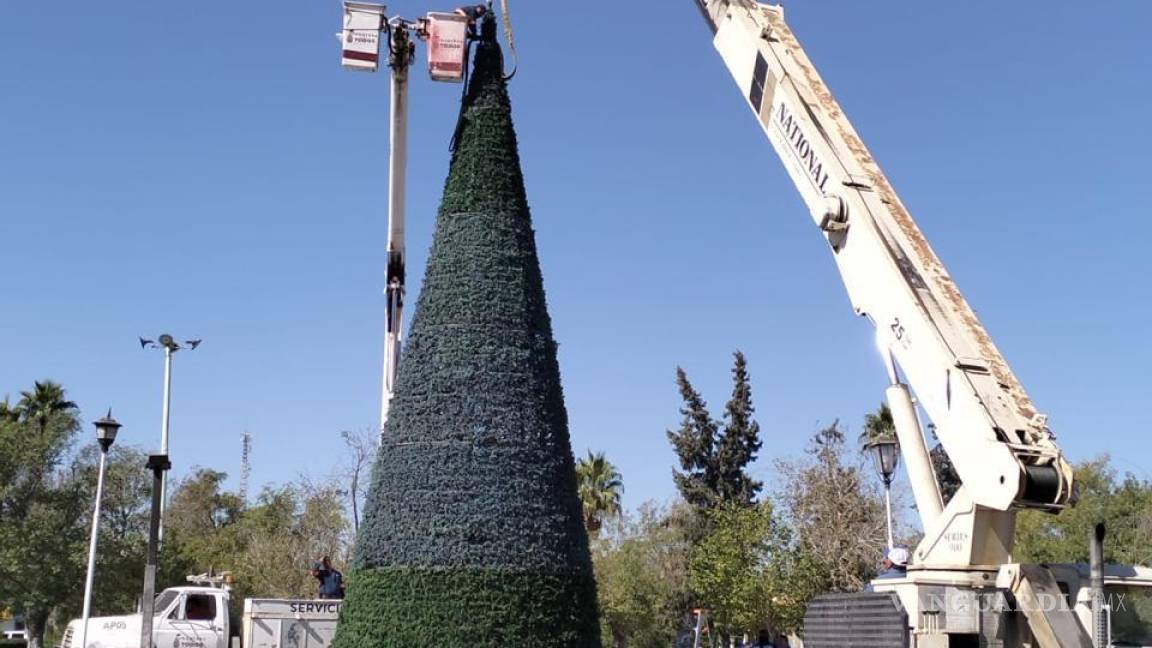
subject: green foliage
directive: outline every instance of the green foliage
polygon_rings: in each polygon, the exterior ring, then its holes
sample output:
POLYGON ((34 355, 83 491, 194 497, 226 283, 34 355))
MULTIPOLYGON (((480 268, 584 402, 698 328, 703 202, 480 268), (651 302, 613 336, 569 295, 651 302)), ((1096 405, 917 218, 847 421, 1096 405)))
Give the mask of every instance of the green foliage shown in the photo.
POLYGON ((807 602, 825 582, 824 574, 814 557, 795 542, 785 523, 776 516, 770 503, 765 502, 753 507, 726 505, 711 511, 710 534, 694 549, 690 565, 690 581, 701 602, 709 609, 714 628, 727 638, 735 638, 747 634, 754 637, 762 627, 783 633, 796 631, 800 627, 807 602))
POLYGON ((1152 535, 1152 482, 1138 479, 1131 474, 1120 477, 1110 465, 1108 457, 1104 456, 1078 464, 1074 469, 1080 496, 1078 504, 1056 515, 1024 510, 1017 517, 1017 537, 1014 558, 1025 563, 1062 562, 1088 562, 1089 539, 1097 521, 1106 524, 1105 561, 1116 563, 1152 565, 1152 545, 1148 540, 1152 535))
POLYGON ((893 418, 890 408, 886 403, 882 403, 876 412, 866 414, 863 429, 859 439, 862 445, 883 441, 896 441, 897 437, 893 418))
POLYGON ((243 511, 243 505, 238 496, 222 489, 228 474, 202 467, 180 482, 171 495, 165 517, 165 544, 170 545, 191 564, 205 571, 212 569, 219 571, 231 569, 242 550, 235 526, 243 511))
POLYGON ((649 503, 641 507, 636 515, 622 518, 607 526, 604 533, 594 545, 593 557, 601 611, 602 633, 605 648, 667 648, 676 637, 676 631, 691 603, 688 587, 687 567, 690 545, 682 525, 677 523, 676 516, 649 503))
POLYGON ((759 424, 752 419, 755 411, 752 402, 751 388, 745 356, 738 350, 734 353, 733 380, 733 393, 726 406, 724 431, 719 440, 716 456, 720 502, 751 506, 763 484, 752 479, 746 472, 747 467, 755 458, 762 445, 759 435, 759 424))
POLYGON ((349 588, 334 648, 383 648, 387 646, 486 646, 521 645, 587 648, 600 645, 593 572, 576 481, 556 353, 524 187, 494 21, 488 17, 476 56, 426 271, 368 495, 349 575, 349 588))
POLYGON ((684 418, 679 429, 674 432, 670 430, 666 433, 679 459, 680 471, 673 470, 674 481, 683 499, 699 511, 707 511, 717 503, 720 478, 715 459, 715 450, 719 425, 711 416, 707 409, 707 404, 691 384, 683 369, 677 366, 677 386, 684 403, 680 411, 684 418))
POLYGON ((591 573, 580 568, 556 569, 501 567, 391 567, 354 571, 348 581, 348 592, 337 633, 341 645, 356 648, 376 648, 380 646, 458 646, 497 648, 509 646, 599 646, 590 642, 586 628, 597 623, 595 608, 586 605, 587 597, 596 595, 591 573))
POLYGON ((605 457, 604 453, 594 453, 589 449, 587 457, 579 459, 576 464, 577 489, 582 505, 584 525, 590 536, 598 533, 606 519, 620 514, 620 503, 623 486, 621 475, 614 465, 605 457))
POLYGON ((65 457, 80 426, 75 407, 58 383, 36 382, 33 390, 24 392, 14 408, 5 403, 0 421, 0 599, 24 611, 32 648, 38 648, 43 639, 49 618, 60 603, 76 598, 83 583, 87 512, 92 504, 82 478, 73 470, 64 468, 65 457))
MULTIPOLYGON (((74 451, 80 426, 78 414, 59 385, 46 381, 36 383, 13 407, 9 398, 0 403, 0 605, 24 610, 33 645, 43 642, 50 621, 57 626, 80 613, 100 453, 90 441, 74 451)), ((159 588, 186 584, 184 576, 209 570, 231 570, 238 576, 237 595, 314 597, 317 583, 306 573, 312 559, 326 553, 339 562, 348 543, 341 491, 331 484, 296 483, 266 491, 251 508, 223 487, 226 474, 202 468, 174 487, 166 520, 167 533, 160 559, 159 588)), ((140 449, 114 444, 107 456, 92 610, 94 615, 122 614, 132 610, 140 593, 150 510, 152 475, 145 470, 146 456, 140 449)))
POLYGON ((673 477, 681 496, 703 516, 714 507, 725 504, 751 505, 763 485, 748 475, 747 466, 754 461, 761 446, 758 423, 753 420, 754 410, 745 356, 736 350, 733 370, 733 394, 726 406, 724 430, 720 432, 720 423, 712 418, 701 395, 692 385, 683 369, 677 367, 677 385, 684 403, 680 411, 684 418, 678 430, 665 432, 679 459, 680 471, 673 470, 673 477))
POLYGON ((246 506, 237 495, 223 489, 225 473, 201 468, 180 483, 174 491, 166 518, 165 566, 180 564, 185 570, 167 585, 181 584, 184 574, 213 570, 233 572, 236 580, 235 591, 237 600, 247 596, 303 598, 316 596, 318 583, 307 573, 312 561, 326 554, 338 564, 342 561, 349 523, 345 518, 340 493, 333 484, 314 485, 305 481, 265 489, 252 506, 246 506))

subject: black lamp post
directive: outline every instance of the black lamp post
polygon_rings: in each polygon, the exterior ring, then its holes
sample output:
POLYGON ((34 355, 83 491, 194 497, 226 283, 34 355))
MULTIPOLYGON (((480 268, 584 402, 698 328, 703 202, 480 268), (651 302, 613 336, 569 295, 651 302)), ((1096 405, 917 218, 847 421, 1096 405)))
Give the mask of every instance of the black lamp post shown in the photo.
POLYGON ((900 453, 898 442, 893 437, 881 437, 868 442, 864 447, 870 456, 875 467, 884 484, 885 492, 887 535, 888 548, 892 548, 894 544, 893 538, 890 487, 899 463, 900 453))
POLYGON ((172 467, 167 454, 149 455, 146 467, 153 475, 153 481, 150 524, 141 608, 141 648, 154 648, 153 631, 154 604, 161 509, 165 473, 172 467))

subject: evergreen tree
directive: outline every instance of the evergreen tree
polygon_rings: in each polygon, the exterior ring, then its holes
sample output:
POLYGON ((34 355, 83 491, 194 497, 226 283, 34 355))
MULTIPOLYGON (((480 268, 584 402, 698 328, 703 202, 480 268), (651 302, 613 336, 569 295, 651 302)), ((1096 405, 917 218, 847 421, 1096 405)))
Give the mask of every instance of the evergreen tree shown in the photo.
POLYGON ((746 473, 747 466, 754 461, 762 443, 759 437, 759 424, 753 420, 754 410, 746 360, 742 352, 736 351, 734 355, 732 398, 727 402, 725 416, 727 420, 717 453, 717 465, 719 496, 723 502, 745 506, 752 505, 763 484, 753 479, 746 473))
POLYGON ((547 648, 600 648, 595 584, 577 487, 557 359, 521 171, 494 21, 488 16, 482 28, 426 272, 366 504, 348 576, 348 590, 333 648, 528 646, 547 648))
POLYGON ((737 350, 733 370, 733 394, 726 407, 724 429, 709 413, 706 402, 692 385, 682 368, 677 367, 677 385, 684 403, 680 411, 684 417, 679 430, 666 432, 679 460, 680 470, 673 470, 674 480, 681 495, 697 512, 708 512, 720 504, 751 505, 762 485, 750 477, 746 470, 760 448, 759 425, 752 419, 754 412, 745 356, 737 350))
POLYGON ((710 415, 705 401, 692 385, 683 369, 677 366, 677 385, 684 403, 680 411, 684 418, 679 429, 674 432, 670 430, 666 433, 678 457, 681 471, 673 470, 674 481, 682 497, 697 510, 709 510, 718 502, 719 480, 715 455, 719 425, 710 415))

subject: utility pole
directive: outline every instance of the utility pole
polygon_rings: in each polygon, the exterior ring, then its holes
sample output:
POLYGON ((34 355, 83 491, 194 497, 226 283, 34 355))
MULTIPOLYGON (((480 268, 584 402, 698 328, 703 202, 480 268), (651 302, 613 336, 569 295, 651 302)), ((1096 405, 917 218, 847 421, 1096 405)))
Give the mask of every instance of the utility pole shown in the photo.
POLYGON ((166 472, 172 467, 167 454, 149 455, 146 467, 153 475, 150 523, 141 607, 141 641, 140 648, 154 648, 153 635, 154 603, 158 557, 158 550, 161 515, 161 505, 166 472))
MULTIPOLYGON (((155 341, 141 337, 139 340, 142 348, 163 348, 165 358, 160 455, 167 456, 169 452, 169 433, 172 365, 172 356, 181 349, 195 350, 203 341, 199 339, 188 340, 182 345, 176 342, 170 334, 163 334, 155 341)), ((159 542, 163 542, 163 514, 166 509, 166 491, 167 487, 166 472, 162 476, 163 481, 160 491, 160 517, 158 533, 159 542)))

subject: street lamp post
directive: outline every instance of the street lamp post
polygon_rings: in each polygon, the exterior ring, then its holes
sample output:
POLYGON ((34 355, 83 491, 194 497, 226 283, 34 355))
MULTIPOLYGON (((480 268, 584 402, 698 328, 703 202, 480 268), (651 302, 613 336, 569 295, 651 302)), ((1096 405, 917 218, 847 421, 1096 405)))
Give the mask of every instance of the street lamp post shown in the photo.
POLYGON ((98 534, 107 454, 114 441, 118 431, 121 425, 112 417, 110 408, 105 417, 94 422, 97 432, 97 439, 100 449, 100 455, 96 493, 89 550, 82 613, 82 623, 80 648, 86 648, 88 625, 91 611, 90 607, 94 580, 95 560, 98 541, 98 534))
MULTIPOLYGON (((167 456, 169 452, 168 447, 171 391, 172 358, 174 353, 182 349, 195 350, 201 343, 200 339, 186 340, 182 346, 170 334, 163 334, 155 341, 141 337, 139 340, 142 348, 163 348, 165 353, 161 441, 160 454, 167 456)), ((160 493, 160 519, 158 531, 158 540, 163 541, 163 514, 166 509, 166 473, 163 473, 160 493)))
POLYGON ((884 484, 885 492, 887 536, 887 545, 890 550, 894 546, 890 489, 899 461, 900 453, 898 442, 892 437, 881 437, 866 443, 864 448, 872 459, 874 465, 884 484))

